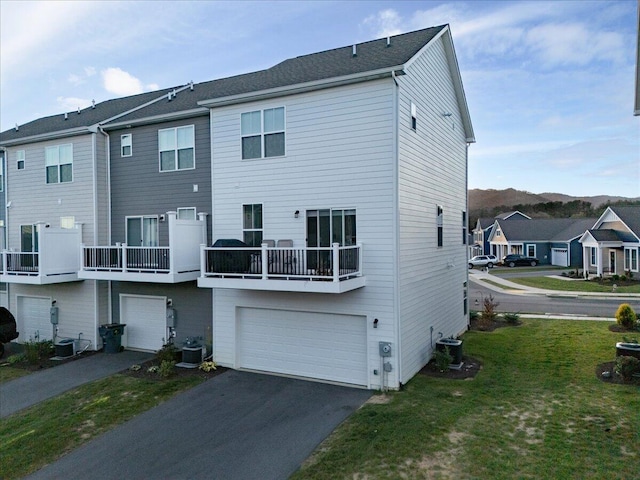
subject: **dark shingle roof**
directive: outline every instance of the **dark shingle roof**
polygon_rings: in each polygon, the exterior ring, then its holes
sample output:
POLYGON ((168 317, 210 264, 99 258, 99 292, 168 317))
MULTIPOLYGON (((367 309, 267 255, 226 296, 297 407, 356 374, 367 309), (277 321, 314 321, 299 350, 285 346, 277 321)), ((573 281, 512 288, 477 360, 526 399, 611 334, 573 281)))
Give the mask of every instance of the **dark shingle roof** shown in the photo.
POLYGON ((161 101, 117 120, 116 122, 137 120, 143 118, 161 116, 175 112, 186 111, 199 108, 198 102, 299 84, 372 71, 403 65, 415 55, 431 40, 447 26, 442 25, 390 37, 390 44, 388 48, 386 38, 361 43, 356 46, 357 56, 352 55, 352 46, 343 47, 288 59, 268 69, 221 79, 195 84, 193 90, 187 89, 178 93, 172 101, 161 101))
POLYGON ((626 206, 610 207, 622 221, 634 232, 636 236, 640 238, 640 205, 636 206, 626 206))
POLYGON ((80 114, 76 112, 68 112, 66 121, 64 113, 41 118, 19 126, 18 132, 13 128, 0 133, 0 143, 12 141, 34 136, 73 129, 91 126, 108 119, 158 98, 173 90, 173 88, 156 91, 104 101, 96 104, 95 108, 89 107, 80 110, 80 114))
POLYGON ((516 219, 499 220, 500 226, 505 237, 509 241, 567 241, 583 233, 595 223, 596 219, 552 218, 554 219, 516 219))
POLYGON ((593 230, 589 230, 589 232, 597 242, 630 242, 637 241, 629 233, 616 230, 608 229, 604 229, 600 230, 597 229, 593 230))

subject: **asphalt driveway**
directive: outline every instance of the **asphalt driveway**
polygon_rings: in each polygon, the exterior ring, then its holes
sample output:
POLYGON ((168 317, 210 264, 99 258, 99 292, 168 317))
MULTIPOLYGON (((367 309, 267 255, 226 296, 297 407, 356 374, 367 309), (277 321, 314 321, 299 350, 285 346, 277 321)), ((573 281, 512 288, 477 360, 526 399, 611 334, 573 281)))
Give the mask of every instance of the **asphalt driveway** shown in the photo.
POLYGON ((372 391, 231 370, 183 393, 86 444, 29 477, 33 479, 105 479, 124 478, 147 479, 261 479, 287 479, 328 435, 371 396, 372 391))

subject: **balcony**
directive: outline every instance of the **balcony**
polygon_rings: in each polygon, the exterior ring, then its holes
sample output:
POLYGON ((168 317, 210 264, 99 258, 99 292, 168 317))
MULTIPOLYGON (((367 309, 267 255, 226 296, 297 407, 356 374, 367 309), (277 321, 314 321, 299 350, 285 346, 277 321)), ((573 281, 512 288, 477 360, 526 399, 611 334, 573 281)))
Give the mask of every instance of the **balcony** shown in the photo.
POLYGON ((200 246, 206 239, 206 214, 200 214, 200 220, 178 220, 174 212, 168 212, 169 232, 169 246, 154 246, 144 247, 119 244, 112 246, 90 246, 82 245, 82 264, 78 277, 85 279, 158 283, 178 283, 196 280, 200 274, 200 246))
POLYGON ((264 243, 261 247, 209 247, 201 246, 201 275, 198 279, 198 287, 274 291, 326 293, 343 293, 363 287, 366 283, 366 277, 362 275, 362 245, 342 246, 336 243, 332 247, 304 248, 293 248, 271 247, 264 243))
POLYGON ((65 229, 49 228, 41 224, 36 224, 39 252, 16 252, 5 249, 2 253, 2 270, 0 274, 0 282, 20 284, 42 285, 78 281, 79 256, 81 241, 81 229, 65 229))

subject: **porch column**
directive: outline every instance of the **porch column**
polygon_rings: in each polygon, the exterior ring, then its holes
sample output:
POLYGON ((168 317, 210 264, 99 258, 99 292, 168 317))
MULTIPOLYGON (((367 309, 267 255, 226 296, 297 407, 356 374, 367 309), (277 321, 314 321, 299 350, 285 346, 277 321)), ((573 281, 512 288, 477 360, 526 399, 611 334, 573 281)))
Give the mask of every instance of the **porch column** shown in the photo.
POLYGON ((267 281, 268 277, 268 257, 269 253, 267 249, 269 244, 263 243, 261 245, 261 257, 262 279, 267 281))
POLYGON ((599 276, 603 276, 603 253, 602 249, 599 245, 597 248, 597 275, 599 276))
POLYGON ((583 253, 582 258, 583 256, 583 278, 587 278, 589 269, 590 259, 590 248, 588 247, 583 246, 582 249, 583 253))

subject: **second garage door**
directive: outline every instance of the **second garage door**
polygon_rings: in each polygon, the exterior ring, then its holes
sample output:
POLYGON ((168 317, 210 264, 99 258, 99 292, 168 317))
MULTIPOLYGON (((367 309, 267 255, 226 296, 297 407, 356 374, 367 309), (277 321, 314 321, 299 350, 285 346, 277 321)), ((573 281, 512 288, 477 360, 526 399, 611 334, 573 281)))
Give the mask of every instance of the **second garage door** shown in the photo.
POLYGON ((365 316, 342 315, 270 309, 248 308, 239 308, 237 320, 237 356, 239 368, 243 368, 367 386, 366 320, 365 316))
POLYGON ((122 342, 125 347, 133 349, 156 351, 163 347, 166 335, 166 301, 165 297, 130 295, 120 294, 120 323, 126 324, 122 342))

